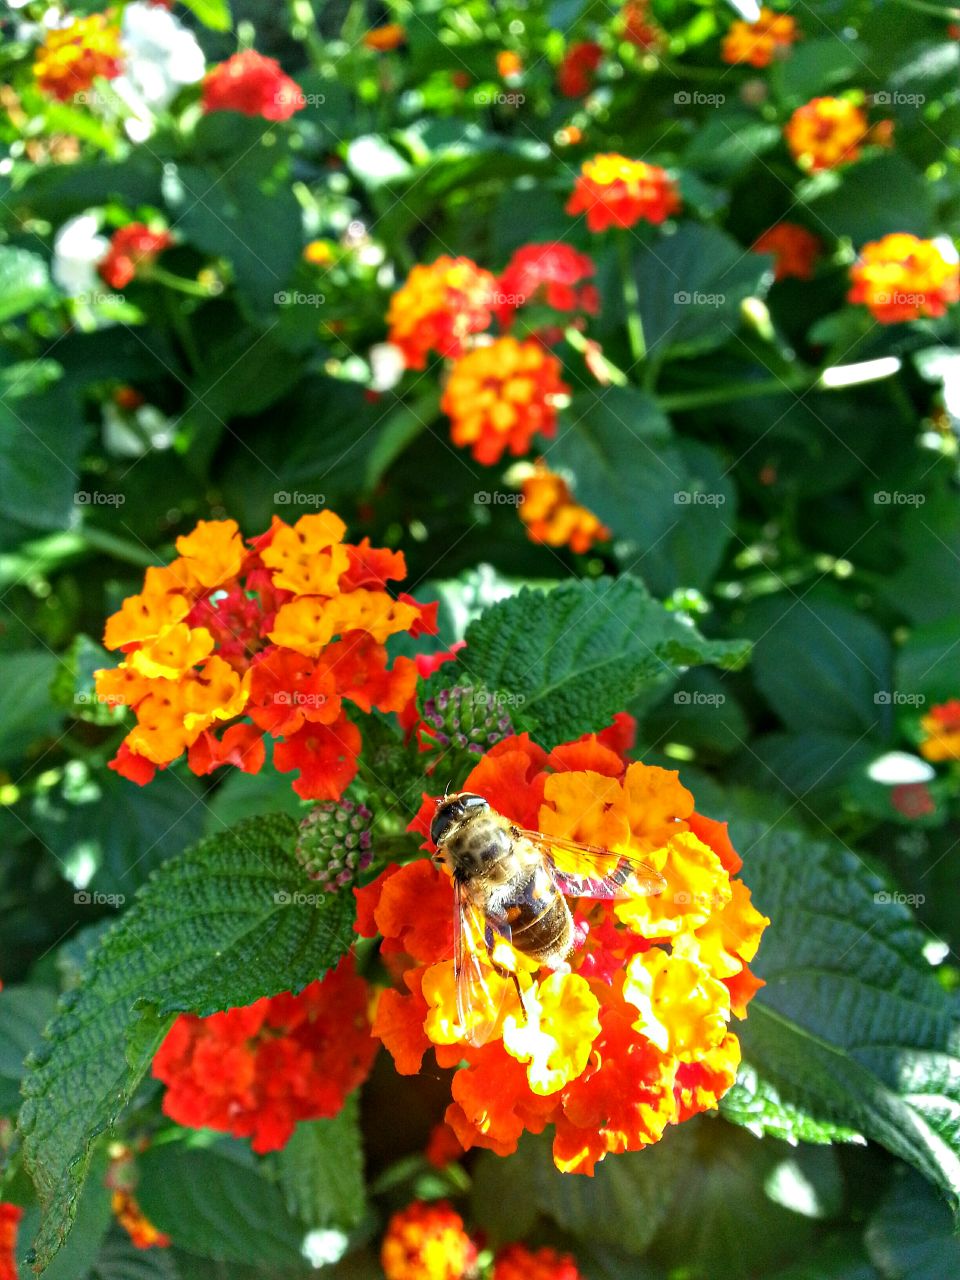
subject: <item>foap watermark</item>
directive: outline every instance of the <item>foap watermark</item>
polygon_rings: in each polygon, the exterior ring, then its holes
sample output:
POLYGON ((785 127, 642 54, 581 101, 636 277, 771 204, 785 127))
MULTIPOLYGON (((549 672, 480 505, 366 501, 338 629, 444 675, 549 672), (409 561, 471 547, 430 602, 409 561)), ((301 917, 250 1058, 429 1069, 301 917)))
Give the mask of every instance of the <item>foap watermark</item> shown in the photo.
POLYGON ((111 695, 101 694, 93 690, 82 690, 75 693, 73 700, 75 705, 82 706, 104 706, 112 709, 127 705, 118 695, 111 695))
POLYGON ((674 692, 673 698, 674 704, 682 706, 709 706, 718 707, 724 705, 726 701, 726 696, 720 693, 708 693, 701 691, 681 691, 674 692))
POLYGON ((525 103, 526 97, 523 93, 479 90, 473 95, 474 105, 491 105, 517 107, 525 103))
POLYGON ((692 893, 688 891, 680 890, 674 894, 672 899, 675 905, 700 908, 712 912, 723 908, 729 900, 729 894, 725 897, 717 892, 701 893, 692 893))
POLYGON ((911 308, 922 308, 927 306, 929 294, 925 291, 903 291, 895 290, 891 292, 876 292, 875 299, 877 304, 886 305, 905 306, 911 308))
POLYGON ((496 707, 520 707, 525 703, 526 699, 525 695, 508 693, 497 691, 479 690, 475 696, 475 701, 478 705, 496 707))
POLYGON ((274 505, 310 506, 318 508, 326 504, 326 496, 321 493, 314 493, 294 490, 296 491, 276 491, 273 496, 274 505))
POLYGON ((91 906, 107 906, 115 908, 122 906, 126 902, 126 897, 123 893, 113 894, 108 894, 97 891, 79 890, 73 896, 73 900, 76 905, 91 906))
POLYGON ((726 295, 722 293, 706 293, 698 291, 677 291, 673 298, 675 305, 693 305, 707 307, 722 307, 726 301, 726 295))
POLYGON ((299 891, 290 892, 282 890, 273 894, 273 901, 275 905, 287 905, 317 907, 325 901, 326 895, 322 893, 306 893, 299 891))
POLYGON ((909 693, 899 690, 881 690, 874 693, 873 698, 874 704, 880 706, 901 706, 920 707, 926 703, 926 695, 915 693, 909 693))
POLYGON ((507 306, 518 308, 525 304, 527 300, 527 296, 523 294, 495 292, 491 297, 492 306, 499 307, 507 306))
POLYGON ((726 495, 722 493, 695 490, 693 491, 676 491, 673 496, 674 505, 709 506, 722 507, 726 501, 726 495))
POLYGON ((299 109, 310 106, 323 106, 327 102, 324 94, 305 93, 298 91, 291 93, 284 92, 276 95, 274 101, 276 105, 286 106, 292 103, 299 109))
POLYGON ((319 307, 324 305, 326 301, 325 295, 321 293, 307 293, 297 290, 291 291, 280 291, 274 294, 274 304, 280 306, 306 306, 319 307))
POLYGON ((91 306, 108 304, 115 305, 123 304, 125 300, 123 293, 109 292, 98 290, 89 290, 72 295, 76 301, 91 306))
POLYGON ((873 502, 878 505, 907 506, 923 506, 926 501, 926 495, 918 492, 892 491, 876 491, 873 496, 873 502))
POLYGON ((719 93, 707 93, 695 90, 694 91, 680 90, 673 95, 673 100, 676 105, 720 107, 726 102, 726 95, 719 93))
POLYGON ((124 505, 126 501, 126 495, 117 492, 103 491, 77 491, 74 495, 74 505, 81 506, 110 506, 119 507, 124 505))
POLYGON ((327 703, 328 699, 325 694, 309 692, 302 690, 294 690, 290 691, 280 690, 274 696, 273 700, 275 704, 292 706, 316 708, 323 706, 327 703))
POLYGON ((874 893, 874 902, 879 905, 888 905, 892 904, 914 906, 919 906, 925 903, 927 897, 923 894, 910 894, 892 890, 882 890, 874 893))
POLYGON ((525 500, 525 495, 517 492, 500 490, 493 491, 479 491, 474 494, 474 505, 510 505, 517 506, 522 505, 525 500))
POLYGON ((925 94, 911 93, 906 93, 899 91, 879 91, 873 94, 873 104, 880 106, 923 106, 927 100, 925 94))

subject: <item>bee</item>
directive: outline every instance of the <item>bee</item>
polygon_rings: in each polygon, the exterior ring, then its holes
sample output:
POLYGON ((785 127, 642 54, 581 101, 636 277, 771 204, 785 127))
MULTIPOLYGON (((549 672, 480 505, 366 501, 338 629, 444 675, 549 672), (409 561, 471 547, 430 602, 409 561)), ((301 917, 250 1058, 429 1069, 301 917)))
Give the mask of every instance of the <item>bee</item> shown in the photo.
POLYGON ((565 898, 618 899, 659 894, 667 885, 660 873, 635 858, 602 848, 522 828, 492 808, 482 795, 465 792, 445 795, 438 801, 429 836, 451 875, 455 893, 454 938, 454 970, 459 1021, 471 1043, 481 1045, 490 1038, 499 1016, 499 1001, 491 997, 489 971, 512 979, 523 1010, 523 999, 517 975, 496 962, 493 952, 499 938, 540 965, 563 971, 574 942, 573 916, 565 898), (576 867, 576 871, 561 869, 555 853, 571 855, 563 861, 576 867))

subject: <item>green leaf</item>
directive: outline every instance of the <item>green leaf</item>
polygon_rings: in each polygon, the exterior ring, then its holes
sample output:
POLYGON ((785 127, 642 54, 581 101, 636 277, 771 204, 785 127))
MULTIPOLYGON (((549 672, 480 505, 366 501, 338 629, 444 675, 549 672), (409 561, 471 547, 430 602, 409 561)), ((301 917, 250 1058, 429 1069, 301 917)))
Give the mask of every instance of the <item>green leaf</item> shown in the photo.
POLYGON ((698 128, 684 154, 684 170, 693 169, 709 180, 729 182, 754 164, 759 156, 778 144, 781 130, 774 124, 767 123, 744 111, 719 114, 698 128))
POLYGON ((891 226, 924 238, 934 232, 934 213, 931 186, 900 153, 885 153, 867 157, 822 181, 811 180, 814 193, 822 188, 825 194, 811 194, 807 202, 812 213, 835 236, 849 236, 857 248, 888 233, 891 226))
MULTIPOLYGON (((927 937, 867 866, 847 848, 777 826, 740 824, 733 839, 745 858, 745 873, 759 908, 772 919, 753 967, 766 982, 738 1030, 746 1062, 788 1107, 800 1109, 810 1120, 855 1129, 915 1166, 958 1206, 960 1194, 960 1034, 951 997, 938 983, 921 950, 927 937)), ((762 1125, 762 1111, 752 1115, 762 1125)))
POLYGON ((298 990, 335 964, 350 943, 353 906, 350 894, 332 895, 317 901, 315 884, 304 876, 293 854, 297 828, 292 819, 279 815, 246 822, 224 835, 209 838, 157 870, 92 956, 81 985, 65 996, 46 1033, 49 1042, 31 1062, 24 1083, 25 1102, 21 1114, 25 1159, 46 1214, 37 1249, 42 1266, 53 1256, 68 1232, 94 1137, 114 1124, 149 1065, 173 1015, 186 1010, 205 1015, 288 989, 298 990), (304 904, 294 901, 296 893, 307 896, 304 904))
POLYGON ((365 1211, 365 1191, 362 1140, 359 1128, 357 1097, 354 1093, 336 1117, 299 1123, 291 1139, 275 1158, 275 1168, 288 1212, 298 1218, 310 1229, 334 1228, 347 1232, 359 1223, 365 1211))
POLYGON ((675 503, 675 493, 686 488, 686 471, 679 454, 671 441, 670 423, 651 396, 629 387, 613 387, 577 394, 564 415, 557 441, 546 450, 550 465, 573 472, 576 498, 609 526, 615 539, 627 539, 644 547, 654 545, 683 514, 675 503))
MULTIPOLYGON (((956 695, 958 684, 956 657, 957 643, 957 624, 955 615, 913 630, 897 653, 895 665, 895 688, 902 697, 919 697, 926 700, 915 706, 944 701, 956 695)), ((911 703, 902 703, 909 708, 911 703)))
POLYGON ((77 522, 77 494, 84 488, 80 482, 80 458, 87 431, 74 397, 62 382, 53 384, 41 394, 0 403, 0 509, 5 519, 15 521, 32 529, 60 530, 77 522))
POLYGON ((69 650, 64 654, 51 686, 50 693, 54 703, 72 716, 98 725, 113 725, 123 719, 123 708, 100 700, 96 694, 94 674, 98 669, 112 665, 114 659, 102 645, 84 633, 75 636, 69 650))
POLYGON ((903 514, 899 542, 904 564, 887 577, 881 588, 882 594, 892 607, 918 625, 955 619, 960 591, 960 507, 952 490, 932 495, 925 505, 913 506, 903 514))
POLYGON ((3 679, 0 683, 0 733, 3 743, 3 759, 11 764, 25 755, 44 738, 59 733, 62 721, 61 713, 50 704, 49 687, 58 669, 57 656, 46 650, 4 653, 3 664, 3 679))
POLYGON ((139 1178, 137 1194, 140 1205, 152 1223, 174 1237, 179 1246, 202 1257, 231 1262, 295 1267, 303 1263, 299 1252, 304 1229, 287 1210, 280 1189, 265 1176, 264 1169, 243 1143, 226 1139, 206 1148, 176 1142, 152 1147, 138 1161, 139 1178))
POLYGON ((0 247, 0 323, 4 323, 40 304, 51 291, 50 280, 46 264, 40 256, 29 251, 7 245, 0 247))
POLYGON ((107 1237, 102 1246, 90 1276, 90 1280, 179 1280, 178 1270, 168 1248, 137 1249, 123 1230, 117 1226, 107 1237))
POLYGON ((855 738, 865 733, 882 733, 887 721, 892 687, 892 658, 888 639, 874 622, 850 608, 824 601, 798 599, 792 594, 760 604, 749 614, 748 629, 755 642, 753 670, 756 684, 785 724, 799 732, 815 730, 845 734, 855 738))
POLYGON ((960 1274, 960 1240, 947 1207, 930 1187, 913 1174, 898 1177, 870 1219, 865 1237, 869 1255, 887 1280, 943 1280, 960 1274))
POLYGON ((857 75, 862 68, 862 55, 858 54, 853 41, 849 42, 831 33, 818 39, 805 39, 791 48, 789 58, 776 62, 771 70, 773 84, 781 96, 788 98, 795 106, 806 102, 818 94, 826 93, 831 86, 857 75))
POLYGON ((217 31, 229 31, 232 25, 232 20, 229 0, 183 0, 184 5, 208 28, 217 31))
POLYGON ((769 1135, 792 1143, 801 1142, 816 1144, 847 1143, 864 1143, 862 1135, 845 1126, 815 1118, 799 1106, 784 1101, 774 1086, 768 1080, 762 1080, 752 1066, 744 1064, 739 1071, 736 1083, 720 1101, 720 1110, 725 1119, 749 1130, 759 1137, 769 1135))
POLYGON ((658 358, 666 353, 693 355, 725 344, 739 326, 739 305, 744 298, 759 292, 768 270, 765 258, 750 253, 728 235, 714 227, 684 223, 670 236, 659 236, 654 247, 640 252, 635 268, 644 330, 648 350, 656 351, 658 358))
POLYGON ((547 748, 609 724, 616 713, 641 691, 674 677, 682 668, 707 662, 734 670, 745 662, 750 649, 741 641, 706 640, 683 616, 671 613, 650 596, 640 579, 627 576, 564 584, 547 593, 524 588, 517 595, 490 608, 466 632, 467 647, 454 665, 447 664, 436 674, 442 688, 457 683, 459 677, 511 695, 524 721, 547 748))
POLYGON ((24 1058, 40 1045, 42 1029, 53 1012, 56 1001, 54 994, 43 986, 5 986, 0 993, 0 1113, 8 1114, 17 1110, 20 1098, 20 1081, 24 1072, 24 1058))
MULTIPOLYGON (((112 1223, 111 1196, 105 1184, 107 1160, 105 1147, 100 1143, 93 1157, 91 1175, 82 1190, 76 1215, 75 1227, 67 1244, 44 1272, 45 1280, 86 1280, 94 1265, 112 1223)), ((39 1217, 38 1209, 35 1202, 26 1212, 20 1226, 18 1240, 25 1254, 36 1236, 39 1217)), ((19 1274, 25 1277, 28 1273, 24 1265, 19 1274)))

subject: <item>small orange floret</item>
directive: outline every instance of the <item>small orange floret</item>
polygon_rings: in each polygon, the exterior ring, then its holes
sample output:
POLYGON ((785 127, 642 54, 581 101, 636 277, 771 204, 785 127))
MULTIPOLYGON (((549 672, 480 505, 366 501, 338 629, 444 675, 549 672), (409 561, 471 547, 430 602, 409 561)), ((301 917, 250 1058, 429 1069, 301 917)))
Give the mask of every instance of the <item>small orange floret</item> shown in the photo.
POLYGON ((455 444, 470 447, 475 460, 488 465, 498 462, 505 451, 517 457, 527 452, 535 435, 552 436, 556 430, 557 398, 569 394, 569 388, 561 381, 561 363, 534 340, 521 341, 507 335, 462 357, 454 364, 440 406, 451 419, 451 438, 455 444))
POLYGON ((538 463, 535 471, 522 482, 523 501, 519 508, 519 515, 532 541, 553 546, 569 546, 572 551, 582 554, 589 552, 595 543, 610 540, 611 532, 591 511, 576 502, 565 480, 542 464, 538 463))
POLYGON ((171 1241, 168 1235, 158 1230, 146 1216, 132 1193, 122 1189, 114 1189, 111 1198, 111 1209, 119 1223, 127 1233, 135 1248, 142 1249, 170 1247, 171 1241))
POLYGON ((405 27, 399 23, 390 23, 371 29, 364 34, 361 42, 365 48, 379 52, 384 52, 394 50, 406 42, 407 34, 405 27))
POLYGON ((893 233, 863 247, 851 271, 852 288, 847 296, 850 302, 865 304, 878 323, 891 324, 926 317, 936 318, 945 314, 947 306, 960 300, 960 276, 956 250, 945 251, 936 241, 920 239, 908 233, 893 233))
POLYGON ((496 58, 497 73, 501 79, 508 79, 521 75, 524 68, 523 60, 516 52, 508 50, 502 50, 497 53, 496 58))
POLYGON ((467 338, 486 329, 491 323, 493 302, 497 287, 495 277, 466 257, 442 256, 430 265, 416 265, 401 288, 392 296, 387 316, 389 342, 400 348, 409 368, 423 369, 430 351, 444 357, 457 357, 465 351, 467 338))
POLYGON ((782 57, 799 36, 794 18, 786 14, 779 14, 764 5, 756 22, 734 21, 722 43, 722 59, 729 64, 748 64, 758 68, 767 67, 776 57, 782 57))
POLYGON ((387 1280, 465 1280, 474 1267, 478 1252, 466 1231, 461 1216, 445 1201, 424 1202, 417 1201, 390 1217, 381 1248, 381 1264, 387 1280))
POLYGON ((856 161, 868 139, 869 127, 867 119, 861 108, 848 99, 825 96, 816 98, 795 110, 784 128, 784 135, 788 147, 798 166, 810 172, 818 172, 839 167, 856 161))
POLYGON ((588 228, 597 233, 611 226, 628 228, 643 220, 657 225, 679 210, 681 202, 677 188, 664 169, 614 153, 599 154, 584 162, 565 212, 571 214, 585 213, 588 228))

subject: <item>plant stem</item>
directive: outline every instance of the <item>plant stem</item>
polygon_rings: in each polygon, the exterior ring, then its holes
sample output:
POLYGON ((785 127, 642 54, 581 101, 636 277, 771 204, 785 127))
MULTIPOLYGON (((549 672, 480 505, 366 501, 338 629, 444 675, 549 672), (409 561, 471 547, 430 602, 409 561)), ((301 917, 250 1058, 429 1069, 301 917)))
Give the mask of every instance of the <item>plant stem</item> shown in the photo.
POLYGON ((628 238, 628 231, 620 231, 618 239, 623 279, 622 284, 631 354, 636 365, 640 363, 646 358, 646 346, 639 306, 639 295, 628 238))
POLYGON ((817 374, 802 373, 789 378, 779 378, 760 381, 740 382, 708 390, 662 395, 658 397, 660 407, 667 411, 685 410, 733 401, 768 395, 780 394, 786 391, 797 391, 810 389, 816 385, 818 378, 817 374))
POLYGON ((215 295, 210 288, 197 281, 187 279, 176 275, 153 263, 148 272, 144 272, 144 277, 191 296, 207 299, 215 295))

